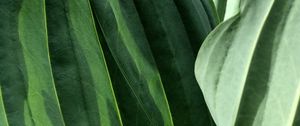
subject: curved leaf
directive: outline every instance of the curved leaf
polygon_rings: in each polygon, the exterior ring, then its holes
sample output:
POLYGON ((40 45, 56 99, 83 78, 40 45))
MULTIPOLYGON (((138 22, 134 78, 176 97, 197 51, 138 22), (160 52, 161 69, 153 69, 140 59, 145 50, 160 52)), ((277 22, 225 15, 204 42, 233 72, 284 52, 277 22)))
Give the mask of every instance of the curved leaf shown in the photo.
POLYGON ((0 79, 5 108, 7 115, 8 121, 10 125, 47 125, 64 126, 64 124, 54 86, 48 52, 47 40, 45 6, 43 0, 5 0, 0 2, 0 16, 1 18, 0 23, 1 27, 0 32, 0 73, 0 79))
POLYGON ((298 115, 296 112, 298 106, 300 95, 300 68, 298 64, 300 64, 299 52, 300 44, 298 37, 300 25, 299 21, 300 9, 297 7, 300 6, 300 1, 294 0, 284 0, 286 1, 274 0, 265 1, 257 0, 244 0, 241 6, 241 12, 236 16, 223 23, 209 35, 199 52, 196 64, 195 72, 199 83, 211 112, 217 125, 224 126, 240 125, 247 126, 289 126, 297 124, 298 115))
POLYGON ((98 38, 93 19, 92 14, 88 0, 47 0, 48 31, 49 35, 49 40, 51 59, 55 80, 63 114, 67 125, 76 126, 90 125, 95 126, 101 125, 106 126, 117 126, 122 124, 113 90, 111 84, 102 50, 98 38))
POLYGON ((234 16, 239 13, 240 9, 240 1, 242 0, 227 0, 226 8, 225 11, 226 9, 225 13, 224 20, 226 20, 234 16))
POLYGON ((241 0, 214 0, 214 2, 216 6, 217 11, 221 21, 223 21, 228 19, 234 16, 238 13, 239 13, 240 9, 240 4, 241 0))
POLYGON ((105 38, 108 46, 129 87, 129 88, 134 96, 136 102, 132 102, 133 105, 120 103, 120 106, 127 106, 121 109, 122 118, 125 125, 163 125, 172 126, 173 124, 168 104, 158 71, 145 35, 132 0, 123 1, 117 0, 93 0, 92 4, 93 4, 97 20, 105 38), (133 108, 131 107, 138 103, 138 108, 133 108))

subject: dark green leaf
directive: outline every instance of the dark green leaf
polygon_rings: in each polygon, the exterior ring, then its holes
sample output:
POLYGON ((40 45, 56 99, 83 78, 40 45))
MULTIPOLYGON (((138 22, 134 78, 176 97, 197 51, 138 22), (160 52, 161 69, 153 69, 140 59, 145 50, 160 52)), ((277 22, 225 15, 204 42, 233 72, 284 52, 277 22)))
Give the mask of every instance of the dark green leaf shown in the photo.
MULTIPOLYGON (((174 0, 174 1, 176 5, 175 7, 174 4, 169 4, 168 6, 164 6, 161 8, 155 6, 158 6, 153 4, 153 6, 157 8, 156 11, 148 11, 148 13, 153 15, 152 18, 155 14, 159 19, 154 18, 150 20, 142 17, 141 19, 148 20, 150 26, 151 20, 155 20, 162 20, 160 25, 167 25, 169 24, 174 26, 170 27, 166 27, 165 29, 169 29, 170 31, 174 31, 174 34, 173 32, 169 33, 174 35, 169 37, 169 39, 174 39, 178 41, 177 38, 184 39, 184 43, 189 40, 191 46, 193 50, 194 54, 197 54, 202 43, 211 30, 216 26, 215 20, 217 20, 217 16, 210 20, 209 14, 215 13, 210 11, 210 9, 214 5, 210 6, 204 6, 200 0, 174 0), (166 14, 161 14, 162 11, 166 11, 166 14), (178 13, 179 13, 181 18, 179 18, 177 13, 178 13), (177 11, 176 8, 178 8, 178 12, 177 11), (179 38, 182 37, 183 35, 183 38, 179 38)), ((157 1, 158 3, 162 4, 165 2, 161 1, 157 1)), ((143 10, 142 8, 139 12, 143 10)), ((171 3, 173 2, 168 2, 171 3)), ((158 34, 160 33, 155 33, 158 34)))
POLYGON ((122 116, 125 125, 162 125, 171 126, 173 124, 168 104, 161 81, 160 76, 153 58, 145 35, 134 5, 133 1, 129 0, 124 1, 122 0, 93 0, 93 4, 96 16, 108 46, 129 87, 131 92, 135 96, 133 101, 137 101, 129 104, 124 104, 120 103, 120 106, 129 106, 127 107, 121 107, 121 113, 130 115, 122 116), (140 107, 135 108, 136 104, 140 107))
POLYGON ((72 126, 81 126, 86 125, 97 126, 101 125, 106 126, 117 126, 122 124, 119 112, 108 73, 101 46, 100 45, 95 27, 89 2, 88 0, 47 0, 48 31, 49 35, 49 42, 53 69, 57 90, 66 124, 72 126))
MULTIPOLYGON (((177 10, 175 3, 171 0, 162 0, 158 1, 154 0, 134 0, 136 6, 141 20, 143 24, 146 34, 160 72, 162 79, 164 85, 174 121, 174 125, 183 126, 199 126, 201 125, 208 126, 213 124, 205 103, 200 89, 195 79, 193 71, 195 56, 192 49, 191 44, 193 44, 197 51, 201 43, 201 40, 191 42, 190 44, 189 38, 185 30, 185 26, 181 20, 180 14, 177 10)), ((183 16, 186 22, 193 22, 194 24, 202 23, 199 29, 195 29, 196 33, 201 33, 202 37, 208 34, 211 28, 208 18, 201 2, 195 3, 185 2, 179 0, 177 4, 178 5, 182 4, 181 9, 186 12, 183 16), (197 16, 191 20, 190 15, 197 16), (195 8, 197 7, 203 7, 198 10, 195 8), (191 10, 184 10, 189 9, 191 10)), ((192 33, 190 37, 194 36, 196 35, 192 33)), ((188 26, 191 28, 193 24, 188 26)))
POLYGON ((38 125, 44 125, 48 126, 52 125, 59 126, 64 126, 63 120, 55 90, 49 59, 47 40, 45 6, 43 0, 2 0, 0 3, 0 49, 0 64, 0 82, 1 84, 4 104, 9 124, 18 126, 29 125, 27 126, 38 125))

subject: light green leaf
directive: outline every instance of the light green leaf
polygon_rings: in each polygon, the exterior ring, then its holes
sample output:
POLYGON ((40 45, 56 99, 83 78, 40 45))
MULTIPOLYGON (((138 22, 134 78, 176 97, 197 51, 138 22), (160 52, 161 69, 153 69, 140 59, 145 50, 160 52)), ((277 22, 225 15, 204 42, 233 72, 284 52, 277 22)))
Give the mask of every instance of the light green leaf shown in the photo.
POLYGON ((241 0, 214 0, 215 5, 219 16, 221 21, 224 21, 234 16, 239 13, 240 9, 240 4, 241 0))
POLYGON ((242 0, 227 0, 225 12, 224 20, 226 20, 234 16, 239 13, 240 9, 240 1, 242 0))
POLYGON ((198 55, 195 71, 198 82, 203 92, 212 115, 218 126, 289 126, 297 124, 297 118, 299 118, 297 112, 300 95, 300 81, 299 77, 300 73, 300 60, 299 53, 300 43, 299 39, 300 19, 298 15, 300 15, 300 1, 296 0, 270 0, 266 1, 258 0, 244 0, 241 6, 241 13, 223 23, 214 30, 205 41, 198 55))
POLYGON ((1 27, 0 32, 0 44, 1 48, 0 53, 1 54, 0 59, 0 79, 5 108, 9 124, 18 126, 23 125, 40 125, 49 126, 53 125, 58 126, 64 126, 64 124, 54 86, 50 64, 49 60, 47 40, 45 6, 44 0, 5 0, 0 2, 0 16, 1 18, 0 23, 1 27))
POLYGON ((101 46, 100 45, 94 23, 90 5, 88 0, 47 0, 47 6, 48 28, 51 59, 57 90, 66 124, 72 126, 83 126, 87 125, 96 126, 118 126, 122 125, 121 119, 107 69, 101 46))

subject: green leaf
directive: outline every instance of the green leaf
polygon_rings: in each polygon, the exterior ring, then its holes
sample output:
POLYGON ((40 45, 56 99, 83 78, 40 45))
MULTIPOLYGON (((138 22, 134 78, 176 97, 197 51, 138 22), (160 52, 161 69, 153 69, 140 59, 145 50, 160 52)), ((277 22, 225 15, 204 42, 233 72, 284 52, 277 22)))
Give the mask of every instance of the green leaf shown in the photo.
POLYGON ((0 81, 2 89, 3 100, 9 124, 12 125, 47 125, 64 126, 64 124, 54 86, 50 64, 49 59, 47 41, 45 6, 43 0, 34 0, 36 1, 28 0, 6 0, 0 2, 0 18, 1 16, 0 25, 1 29, 0 30, 0 64, 0 81))
POLYGON ((239 13, 240 9, 240 1, 242 0, 227 0, 226 9, 225 13, 224 20, 226 20, 234 16, 239 13))
MULTIPOLYGON (((160 8, 156 7, 158 5, 153 5, 157 8, 155 12, 148 11, 148 13, 152 14, 153 15, 158 15, 156 16, 160 18, 159 19, 153 18, 150 20, 160 20, 164 21, 160 24, 162 25, 169 24, 174 24, 175 26, 169 28, 173 30, 170 30, 182 36, 183 36, 184 41, 189 41, 195 55, 197 54, 202 43, 206 37, 210 32, 218 23, 217 21, 218 19, 217 15, 215 15, 216 12, 212 11, 213 5, 208 5, 207 6, 208 2, 207 0, 202 0, 206 2, 203 2, 199 0, 174 0, 175 6, 169 2, 168 6, 164 6, 160 11, 160 8), (162 11, 166 11, 167 14, 161 14, 158 12, 164 12, 162 11), (181 18, 178 18, 178 14, 176 13, 179 13, 181 18), (210 16, 212 15, 213 15, 215 16, 211 17, 210 16), (178 8, 178 11, 175 10, 178 8)), ((176 37, 169 37, 174 39, 177 37, 179 38, 179 36, 175 35, 176 37)), ((159 2, 161 4, 165 2, 159 2)), ((143 10, 142 8, 139 12, 143 10)), ((169 27, 165 28, 168 29, 169 27)), ((148 22, 151 23, 151 21, 148 22)))
MULTIPOLYGON (((197 51, 202 41, 194 41, 190 43, 184 24, 181 20, 180 14, 177 10, 175 3, 171 0, 162 0, 158 1, 154 0, 134 0, 140 18, 144 27, 147 37, 160 72, 169 103, 175 125, 182 126, 198 126, 203 125, 208 126, 213 124, 211 119, 200 89, 197 83, 193 72, 195 56, 191 45, 192 43, 197 51)), ((183 16, 186 22, 193 22, 194 24, 201 23, 199 29, 195 29, 195 33, 201 33, 203 38, 211 29, 208 18, 201 2, 193 3, 186 1, 176 1, 180 9, 185 12, 183 16), (195 18, 190 19, 191 15, 195 16, 195 18), (195 9, 200 6, 199 10, 195 9)), ((192 23, 189 28, 193 25, 192 23)), ((192 35, 197 36, 194 34, 190 34, 192 35)))
POLYGON ((219 21, 221 21, 219 16, 215 5, 214 4, 213 0, 200 0, 205 10, 210 22, 211 27, 213 28, 221 22, 219 21))
POLYGON ((234 125, 241 126, 291 126, 299 123, 299 115, 298 110, 300 94, 300 81, 299 77, 300 73, 300 62, 299 53, 300 44, 299 39, 300 19, 298 15, 300 15, 300 1, 295 0, 275 1, 249 0, 244 0, 241 4, 241 13, 223 23, 214 30, 205 41, 201 48, 197 58, 195 71, 198 82, 204 94, 207 103, 214 119, 218 126, 230 126, 234 125))
POLYGON ((0 125, 3 126, 8 126, 8 123, 6 114, 3 101, 2 93, 1 89, 2 91, 1 87, 1 83, 0 85, 0 125))
POLYGON ((220 21, 223 21, 224 20, 226 8, 227 0, 213 0, 214 4, 215 4, 216 10, 217 10, 220 21))
POLYGON ((67 125, 76 126, 91 125, 96 126, 100 125, 107 126, 117 126, 122 124, 119 112, 109 76, 104 58, 95 27, 91 10, 90 5, 88 0, 47 0, 47 9, 48 25, 49 41, 52 66, 58 93, 64 118, 67 125))
POLYGON ((146 125, 145 122, 141 122, 146 120, 147 122, 147 117, 143 111, 140 104, 135 104, 139 102, 135 95, 132 91, 130 86, 127 84, 126 80, 122 74, 108 47, 105 39, 100 28, 99 28, 98 32, 100 40, 101 45, 102 45, 109 72, 116 96, 121 113, 122 119, 124 125, 146 125), (136 120, 136 116, 140 116, 138 122, 136 120))
POLYGON ((161 81, 160 76, 155 63, 149 46, 133 2, 130 0, 123 1, 117 0, 93 0, 92 4, 93 4, 97 20, 110 50, 128 85, 135 99, 128 99, 138 102, 133 102, 129 104, 125 104, 119 103, 121 109, 124 125, 161 125, 172 126, 173 124, 168 104, 161 81), (133 108, 137 103, 139 107, 133 108))
POLYGON ((221 21, 223 21, 228 19, 234 16, 239 13, 240 9, 240 4, 241 0, 214 0, 215 5, 219 16, 221 21))

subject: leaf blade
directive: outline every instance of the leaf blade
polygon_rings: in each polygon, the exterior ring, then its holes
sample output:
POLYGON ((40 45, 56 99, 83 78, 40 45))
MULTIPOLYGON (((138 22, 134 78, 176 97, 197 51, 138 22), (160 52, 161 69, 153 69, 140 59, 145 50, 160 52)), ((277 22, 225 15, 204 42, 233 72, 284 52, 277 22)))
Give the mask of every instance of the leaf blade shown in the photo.
POLYGON ((298 23, 296 23, 299 19, 294 16, 299 13, 298 9, 293 8, 292 4, 299 4, 298 1, 250 1, 244 1, 240 14, 230 19, 219 26, 207 39, 200 51, 197 59, 195 72, 199 83, 204 93, 214 117, 217 123, 225 126, 232 125, 292 125, 294 120, 299 100, 299 95, 298 90, 299 84, 299 79, 294 77, 298 75, 298 67, 294 67, 298 62, 295 48, 299 48, 298 41, 294 38, 297 31, 298 23), (290 91, 289 98, 283 98, 288 95, 284 93, 290 91), (290 83, 286 86, 282 86, 283 83, 290 83), (288 60, 283 57, 290 56, 288 60), (256 17, 252 20, 254 14, 256 17), (283 77, 288 75, 290 77, 283 77))
POLYGON ((195 36, 196 33, 204 32, 202 37, 211 30, 210 23, 201 2, 196 3, 184 1, 160 0, 162 1, 148 0, 134 0, 139 16, 144 28, 147 38, 163 81, 164 89, 165 89, 174 122, 174 125, 214 125, 211 122, 210 117, 203 99, 200 88, 198 86, 193 74, 193 66, 195 58, 194 53, 200 47, 201 41, 196 41, 191 42, 189 39, 195 36), (189 36, 185 28, 186 24, 181 21, 184 17, 189 17, 184 19, 187 22, 201 22, 200 27, 193 35, 189 36), (187 15, 181 16, 176 7, 187 13, 180 13, 187 15), (190 14, 195 16, 194 20, 190 18, 190 14), (199 10, 195 9, 197 5, 201 7, 199 10), (200 16, 204 18, 202 23, 200 16), (191 45, 196 48, 193 50, 191 45), (178 7, 177 5, 183 5, 178 7), (204 28, 201 31, 200 28, 204 28))
MULTIPOLYGON (((132 103, 139 105, 138 111, 142 111, 139 115, 135 115, 135 118, 128 117, 124 123, 128 123, 128 125, 173 125, 172 119, 170 113, 168 103, 161 83, 160 76, 157 69, 145 36, 137 15, 135 8, 132 1, 119 1, 115 0, 109 1, 105 0, 97 1, 92 1, 97 19, 105 38, 109 48, 117 64, 126 80, 129 87, 138 103, 132 103)), ((124 114, 129 113, 132 108, 124 107, 124 114)))
POLYGON ((107 68, 103 54, 102 48, 99 44, 99 40, 95 28, 89 2, 88 0, 69 0, 65 1, 61 0, 52 0, 48 2, 48 16, 50 39, 50 51, 52 55, 52 63, 54 71, 55 80, 57 81, 58 91, 61 101, 64 115, 66 119, 66 123, 69 125, 117 125, 122 125, 120 116, 107 68))
POLYGON ((51 73, 51 69, 48 52, 46 29, 45 8, 44 0, 33 1, 25 0, 22 1, 10 0, 1 2, 1 12, 7 12, 5 13, 1 13, 1 17, 4 17, 4 20, 1 20, 1 25, 5 27, 1 31, 1 45, 3 48, 2 53, 0 70, 1 72, 1 79, 4 104, 6 110, 8 121, 10 125, 54 125, 63 126, 64 124, 56 94, 52 76, 51 73))

